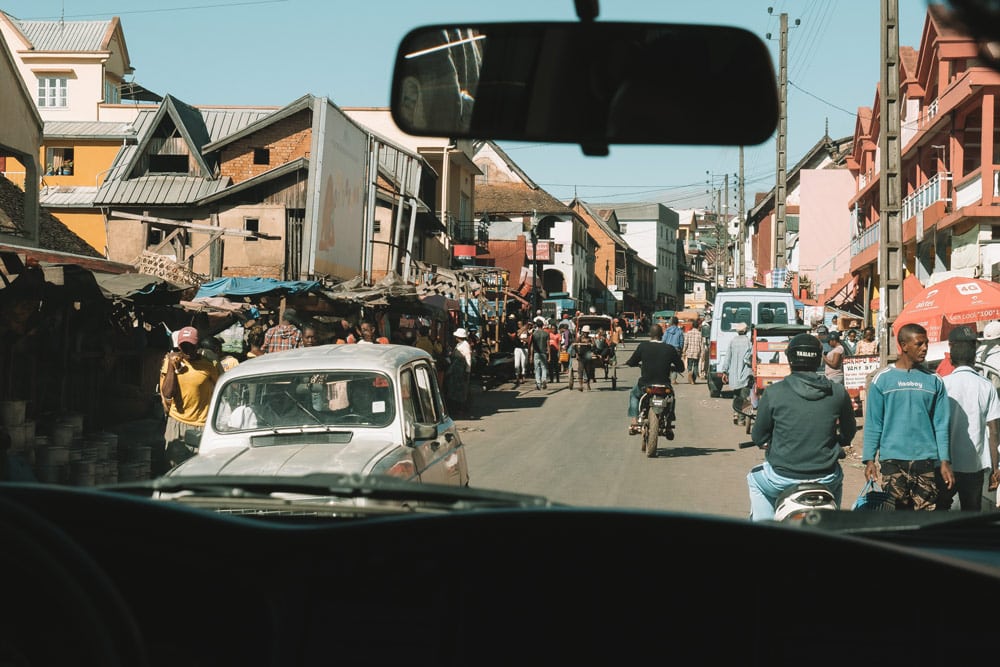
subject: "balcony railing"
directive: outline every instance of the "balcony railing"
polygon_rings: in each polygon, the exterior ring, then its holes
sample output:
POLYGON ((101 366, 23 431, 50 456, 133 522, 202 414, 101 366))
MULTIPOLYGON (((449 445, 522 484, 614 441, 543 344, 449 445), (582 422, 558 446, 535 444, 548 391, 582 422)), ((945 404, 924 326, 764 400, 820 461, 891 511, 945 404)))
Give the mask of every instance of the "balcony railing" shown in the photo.
POLYGON ((925 125, 929 123, 938 115, 939 105, 938 99, 934 99, 927 107, 925 112, 922 116, 920 125, 925 125))
POLYGON ((880 238, 879 223, 875 223, 864 231, 861 235, 856 238, 852 239, 851 246, 851 252, 852 256, 859 254, 872 245, 878 243, 880 238))
POLYGON ((488 224, 482 221, 462 221, 449 217, 448 231, 453 242, 460 243, 487 243, 489 239, 489 228, 488 224))
POLYGON ((938 201, 951 201, 947 194, 947 184, 952 180, 949 172, 938 172, 915 192, 903 199, 902 205, 903 221, 908 220, 938 201))

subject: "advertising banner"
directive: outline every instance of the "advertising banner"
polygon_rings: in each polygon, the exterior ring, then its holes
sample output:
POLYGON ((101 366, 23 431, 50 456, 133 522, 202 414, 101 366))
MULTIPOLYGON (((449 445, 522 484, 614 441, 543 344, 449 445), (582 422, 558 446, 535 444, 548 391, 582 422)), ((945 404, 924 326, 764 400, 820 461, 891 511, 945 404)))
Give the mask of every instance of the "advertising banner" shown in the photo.
POLYGON ((855 356, 845 357, 843 362, 844 378, 844 387, 849 390, 865 388, 867 376, 880 367, 880 357, 876 355, 874 356, 855 356))

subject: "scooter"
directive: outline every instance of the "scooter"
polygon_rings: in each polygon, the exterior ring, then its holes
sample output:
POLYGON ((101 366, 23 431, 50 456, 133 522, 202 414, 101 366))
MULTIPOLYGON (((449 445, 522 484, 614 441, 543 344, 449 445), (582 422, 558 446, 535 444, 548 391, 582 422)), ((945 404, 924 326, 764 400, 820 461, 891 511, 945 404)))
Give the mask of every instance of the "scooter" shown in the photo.
MULTIPOLYGON (((839 510, 834 494, 824 485, 813 482, 801 482, 785 489, 775 501, 774 521, 800 522, 809 520, 810 513, 815 510, 839 510)), ((751 425, 756 415, 756 411, 749 400, 735 412, 747 418, 747 433, 751 431, 751 425)), ((767 444, 759 445, 753 441, 739 442, 739 449, 754 447, 767 448, 767 444)), ((841 460, 847 455, 841 450, 841 460)))
POLYGON ((640 398, 638 420, 642 444, 642 450, 648 458, 656 458, 658 436, 662 435, 668 440, 674 440, 673 423, 675 396, 671 387, 664 384, 651 384, 646 386, 640 398))

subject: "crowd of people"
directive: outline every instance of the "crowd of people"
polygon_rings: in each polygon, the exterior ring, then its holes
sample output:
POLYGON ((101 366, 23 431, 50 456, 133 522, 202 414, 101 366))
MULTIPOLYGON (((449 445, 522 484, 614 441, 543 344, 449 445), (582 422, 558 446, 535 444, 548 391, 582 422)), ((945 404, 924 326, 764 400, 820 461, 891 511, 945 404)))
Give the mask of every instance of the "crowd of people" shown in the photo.
MULTIPOLYGON (((1000 321, 987 324, 981 339, 973 327, 955 326, 948 335, 946 362, 931 368, 926 364, 929 345, 926 328, 914 323, 900 326, 894 342, 899 354, 895 362, 875 372, 868 384, 864 412, 862 460, 866 479, 878 484, 896 509, 947 511, 952 508, 956 497, 963 511, 983 511, 985 494, 1000 486, 1000 399, 993 383, 977 370, 976 363, 993 351, 992 340, 1000 341, 1000 321)), ((843 387, 843 357, 879 354, 873 328, 866 328, 859 340, 841 340, 840 332, 821 325, 811 333, 793 337, 786 352, 792 371, 784 380, 770 385, 760 398, 751 434, 754 442, 766 449, 765 461, 747 475, 753 519, 773 518, 773 506, 782 491, 805 480, 826 485, 841 504, 843 474, 839 461, 844 456, 842 448, 850 446, 857 428, 851 401, 843 387)))

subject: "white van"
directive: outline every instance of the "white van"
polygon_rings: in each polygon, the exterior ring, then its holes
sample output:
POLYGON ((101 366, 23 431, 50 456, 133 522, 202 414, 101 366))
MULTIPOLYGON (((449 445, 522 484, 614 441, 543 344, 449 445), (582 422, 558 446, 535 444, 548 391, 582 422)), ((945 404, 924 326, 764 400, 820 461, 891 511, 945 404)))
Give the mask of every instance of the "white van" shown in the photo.
POLYGON ((710 394, 714 397, 720 397, 723 385, 717 367, 732 338, 738 334, 732 329, 736 323, 742 322, 751 327, 763 323, 796 323, 795 298, 790 290, 779 288, 739 288, 718 290, 715 299, 712 314, 707 375, 710 394))

